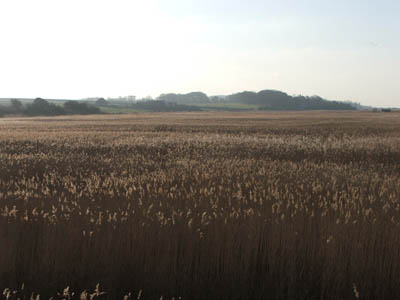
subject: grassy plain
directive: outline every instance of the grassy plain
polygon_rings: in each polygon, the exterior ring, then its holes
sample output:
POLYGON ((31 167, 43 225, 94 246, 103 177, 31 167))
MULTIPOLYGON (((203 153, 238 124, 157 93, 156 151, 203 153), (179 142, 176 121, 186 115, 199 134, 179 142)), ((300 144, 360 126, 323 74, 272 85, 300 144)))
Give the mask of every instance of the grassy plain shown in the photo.
POLYGON ((278 299, 400 299, 400 113, 336 112, 160 113, 127 115, 75 116, 0 119, 0 287, 10 299, 37 297, 31 292, 40 293, 42 299, 89 299, 98 282, 106 294, 93 292, 93 298, 122 299, 131 292, 131 299, 172 299, 278 299))

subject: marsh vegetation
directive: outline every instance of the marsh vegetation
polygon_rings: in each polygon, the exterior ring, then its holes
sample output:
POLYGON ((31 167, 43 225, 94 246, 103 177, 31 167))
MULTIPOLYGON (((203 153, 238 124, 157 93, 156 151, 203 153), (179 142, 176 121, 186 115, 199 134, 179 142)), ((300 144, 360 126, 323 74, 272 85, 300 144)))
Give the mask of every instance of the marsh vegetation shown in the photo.
POLYGON ((72 116, 29 118, 3 118, 0 122, 0 287, 18 291, 24 286, 19 298, 40 294, 42 300, 54 296, 58 299, 80 298, 82 291, 94 290, 98 282, 106 293, 93 296, 120 300, 131 291, 144 299, 176 298, 200 299, 398 299, 400 293, 400 115, 352 112, 258 113, 168 113, 113 116, 72 116), (62 296, 66 286, 77 294, 62 296))

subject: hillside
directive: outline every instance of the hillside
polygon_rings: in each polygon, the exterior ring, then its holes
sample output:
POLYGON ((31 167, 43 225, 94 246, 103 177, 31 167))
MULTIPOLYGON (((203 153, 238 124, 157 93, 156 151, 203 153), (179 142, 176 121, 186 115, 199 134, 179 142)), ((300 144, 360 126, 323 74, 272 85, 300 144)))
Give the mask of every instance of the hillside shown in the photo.
POLYGON ((243 108, 243 110, 357 110, 354 106, 349 103, 338 101, 333 101, 327 100, 318 96, 291 96, 284 92, 275 90, 261 90, 263 91, 256 92, 246 91, 225 96, 215 96, 209 97, 205 94, 201 92, 196 92, 185 94, 174 94, 172 93, 160 95, 157 99, 162 101, 184 105, 195 105, 209 109, 223 110, 224 108, 231 109, 236 109, 238 106, 243 108))
POLYGON ((357 109, 348 103, 337 101, 330 101, 317 96, 291 96, 283 92, 275 90, 263 90, 257 93, 245 91, 240 93, 233 94, 227 97, 227 102, 248 104, 251 105, 258 105, 260 110, 353 110, 357 109))

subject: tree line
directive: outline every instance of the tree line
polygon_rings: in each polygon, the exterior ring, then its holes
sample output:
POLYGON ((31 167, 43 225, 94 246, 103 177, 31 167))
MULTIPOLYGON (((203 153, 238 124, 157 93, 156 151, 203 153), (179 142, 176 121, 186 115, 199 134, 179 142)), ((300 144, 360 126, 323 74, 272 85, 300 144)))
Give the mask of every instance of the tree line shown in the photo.
POLYGON ((318 96, 304 96, 300 95, 292 96, 277 90, 263 90, 258 92, 246 91, 225 96, 208 96, 202 92, 193 92, 185 94, 180 94, 172 93, 162 94, 154 100, 146 98, 130 102, 122 101, 108 101, 103 98, 99 98, 95 101, 90 102, 84 101, 66 101, 61 105, 55 104, 41 98, 37 98, 31 103, 24 105, 19 99, 11 99, 11 105, 5 106, 0 106, 0 116, 6 115, 51 116, 77 114, 102 114, 101 108, 110 107, 135 109, 139 111, 167 112, 176 111, 198 111, 210 109, 210 104, 217 104, 214 109, 223 110, 248 110, 248 108, 235 108, 236 103, 250 105, 252 110, 332 110, 356 110, 362 106, 350 102, 334 101, 328 100, 318 96))
POLYGON ((99 108, 89 104, 77 101, 68 101, 64 102, 62 106, 50 102, 44 99, 40 98, 36 98, 33 102, 25 105, 18 99, 11 99, 11 105, 7 106, 0 106, 0 116, 9 115, 41 116, 50 116, 65 115, 80 114, 84 115, 91 114, 101 114, 102 112, 99 108))
POLYGON ((291 96, 283 92, 275 90, 263 90, 259 92, 251 92, 247 91, 230 95, 226 99, 227 102, 240 103, 258 105, 260 110, 356 110, 355 107, 348 103, 337 101, 331 101, 318 96, 304 96, 300 95, 296 96, 291 96))
POLYGON ((132 103, 132 108, 140 110, 152 111, 157 112, 170 112, 177 111, 175 112, 192 111, 201 111, 202 109, 196 106, 190 105, 181 104, 173 102, 168 102, 164 100, 147 100, 143 101, 140 101, 133 104, 132 103))
POLYGON ((215 103, 239 103, 258 106, 258 110, 356 110, 357 108, 349 102, 335 101, 325 99, 319 96, 305 96, 299 95, 295 96, 291 96, 281 91, 275 90, 263 90, 258 92, 246 91, 225 96, 214 96, 208 97, 204 92, 195 92, 184 94, 174 94, 176 93, 161 94, 156 100, 168 102, 169 103, 186 104, 198 104, 196 105, 215 103))

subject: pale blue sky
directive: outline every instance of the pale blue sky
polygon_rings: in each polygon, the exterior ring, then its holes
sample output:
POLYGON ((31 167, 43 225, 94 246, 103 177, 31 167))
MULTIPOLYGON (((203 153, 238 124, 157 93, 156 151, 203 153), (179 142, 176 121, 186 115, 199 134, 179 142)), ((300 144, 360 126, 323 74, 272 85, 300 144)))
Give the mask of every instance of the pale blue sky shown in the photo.
POLYGON ((317 95, 331 99, 351 100, 374 106, 400 106, 400 88, 398 71, 400 67, 400 1, 321 0, 275 1, 160 0, 147 1, 101 0, 1 0, 0 5, 0 97, 78 98, 91 96, 148 95, 157 96, 161 93, 203 91, 210 95, 231 93, 245 90, 278 89, 292 94, 317 95))

